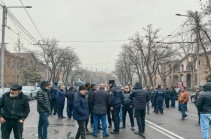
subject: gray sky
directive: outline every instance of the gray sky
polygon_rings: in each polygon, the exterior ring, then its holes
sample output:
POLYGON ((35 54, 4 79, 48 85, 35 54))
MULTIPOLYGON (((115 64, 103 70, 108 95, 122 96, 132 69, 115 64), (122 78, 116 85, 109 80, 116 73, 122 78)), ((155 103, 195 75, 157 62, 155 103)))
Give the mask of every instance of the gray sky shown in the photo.
MULTIPOLYGON (((168 35, 182 24, 185 19, 184 17, 178 17, 174 15, 177 13, 185 14, 187 10, 199 10, 200 8, 199 0, 21 0, 25 5, 29 5, 33 7, 32 9, 27 9, 30 15, 36 24, 44 38, 55 38, 61 41, 94 41, 117 40, 126 40, 138 31, 142 31, 142 28, 147 26, 149 24, 153 24, 153 27, 162 29, 160 33, 163 37, 168 35)), ((121 49, 120 46, 129 41, 120 41, 118 42, 76 42, 60 42, 60 47, 70 46, 74 48, 81 60, 83 66, 91 70, 98 70, 110 71, 114 69, 115 61, 121 49)), ((39 41, 41 38, 31 22, 24 9, 10 9, 13 13, 30 33, 39 41)), ((19 32, 12 23, 10 19, 8 19, 8 25, 15 31, 6 30, 7 35, 6 41, 7 39, 9 49, 14 49, 12 48, 18 37, 15 32, 19 32)), ((19 0, 2 0, 8 6, 20 6, 21 4, 19 0)), ((37 46, 33 46, 31 41, 25 41, 23 35, 21 35, 22 40, 27 48, 28 49, 37 46)), ((2 15, 2 8, 0 13, 2 15)))

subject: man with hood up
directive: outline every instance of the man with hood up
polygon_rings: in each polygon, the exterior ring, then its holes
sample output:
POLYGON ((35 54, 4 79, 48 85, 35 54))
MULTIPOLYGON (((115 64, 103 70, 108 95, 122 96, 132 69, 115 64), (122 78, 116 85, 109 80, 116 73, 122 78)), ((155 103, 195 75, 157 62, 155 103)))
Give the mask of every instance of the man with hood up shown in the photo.
POLYGON ((110 106, 112 113, 112 118, 114 122, 114 130, 110 133, 113 134, 119 134, 120 118, 119 116, 120 112, 120 107, 122 106, 123 102, 123 97, 121 89, 117 87, 114 80, 110 80, 109 83, 111 94, 111 106, 110 104, 111 108, 110 106))
POLYGON ((142 87, 142 83, 140 82, 136 82, 135 87, 134 85, 134 90, 130 96, 130 97, 134 99, 133 100, 135 110, 135 114, 137 122, 138 127, 138 131, 133 132, 138 135, 143 135, 145 131, 145 120, 146 108, 146 104, 149 102, 150 98, 149 94, 146 89, 145 91, 142 87))
POLYGON ((39 114, 38 132, 38 138, 41 139, 47 139, 47 128, 49 124, 48 118, 50 114, 50 95, 49 90, 51 86, 47 81, 42 81, 40 87, 41 87, 37 94, 37 110, 39 114))

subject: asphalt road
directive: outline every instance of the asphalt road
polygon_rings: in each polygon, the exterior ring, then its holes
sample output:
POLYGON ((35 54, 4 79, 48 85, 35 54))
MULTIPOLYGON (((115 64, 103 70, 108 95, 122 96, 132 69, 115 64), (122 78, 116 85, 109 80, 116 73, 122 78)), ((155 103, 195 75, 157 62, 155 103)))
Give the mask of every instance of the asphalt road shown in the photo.
MULTIPOLYGON (((150 114, 146 116, 146 125, 145 138, 150 139, 201 139, 202 137, 200 127, 196 125, 198 117, 197 116, 197 112, 195 107, 193 103, 189 102, 188 107, 188 113, 187 111, 188 116, 185 120, 181 120, 181 113, 176 109, 178 107, 174 108, 165 109, 163 115, 159 114, 154 114, 150 108, 150 114)), ((76 120, 70 120, 66 118, 61 120, 54 115, 49 117, 50 124, 48 129, 48 133, 49 139, 74 139, 78 126, 76 120)), ((34 101, 30 101, 30 106, 31 110, 29 115, 24 124, 24 139, 37 139, 38 118, 38 114, 36 110, 36 100, 32 100, 34 101)), ((125 129, 120 129, 120 134, 116 135, 110 134, 109 139, 139 139, 143 137, 134 134, 132 130, 130 130, 130 126, 129 117, 127 117, 127 124, 125 129)), ((100 139, 103 138, 101 129, 96 139, 100 139)), ((95 138, 91 135, 86 135, 87 139, 92 139, 95 138)), ((113 130, 112 128, 108 129, 108 133, 113 130)), ((135 129, 138 130, 137 124, 135 124, 135 129)), ((89 125, 89 130, 91 131, 93 130, 89 125)), ((66 116, 66 110, 64 110, 66 116)))

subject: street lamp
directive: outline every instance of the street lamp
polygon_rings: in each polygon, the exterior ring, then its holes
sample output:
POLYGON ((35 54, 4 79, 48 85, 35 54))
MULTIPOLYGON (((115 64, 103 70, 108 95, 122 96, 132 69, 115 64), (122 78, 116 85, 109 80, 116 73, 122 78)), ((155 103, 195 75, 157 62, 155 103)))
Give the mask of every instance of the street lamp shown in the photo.
POLYGON ((196 41, 197 45, 197 85, 199 88, 200 84, 200 65, 199 50, 199 22, 198 13, 196 10, 195 14, 196 16, 195 17, 187 15, 177 14, 174 15, 179 16, 183 16, 187 17, 192 18, 195 20, 196 29, 197 33, 196 31, 197 35, 196 33, 197 37, 196 35, 197 43, 196 41))
POLYGON ((7 16, 7 12, 8 8, 32 8, 32 6, 24 6, 26 7, 20 6, 9 6, 11 7, 2 6, 3 10, 3 14, 2 25, 2 41, 1 45, 2 43, 1 48, 1 88, 4 88, 4 57, 5 41, 5 31, 7 16))

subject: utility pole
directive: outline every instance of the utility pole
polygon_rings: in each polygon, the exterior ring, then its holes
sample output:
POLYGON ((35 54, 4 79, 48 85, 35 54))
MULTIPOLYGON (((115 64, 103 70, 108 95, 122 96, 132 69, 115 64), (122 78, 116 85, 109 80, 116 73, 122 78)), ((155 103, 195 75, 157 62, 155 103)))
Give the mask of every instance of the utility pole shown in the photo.
POLYGON ((197 87, 201 86, 200 85, 200 61, 199 50, 200 52, 199 45, 199 30, 200 32, 199 25, 199 20, 198 13, 196 10, 195 14, 196 18, 195 16, 196 31, 197 43, 197 87))
POLYGON ((1 88, 4 88, 4 56, 5 42, 5 31, 7 16, 7 10, 6 6, 1 7, 3 8, 3 12, 2 27, 2 38, 1 53, 1 88))

